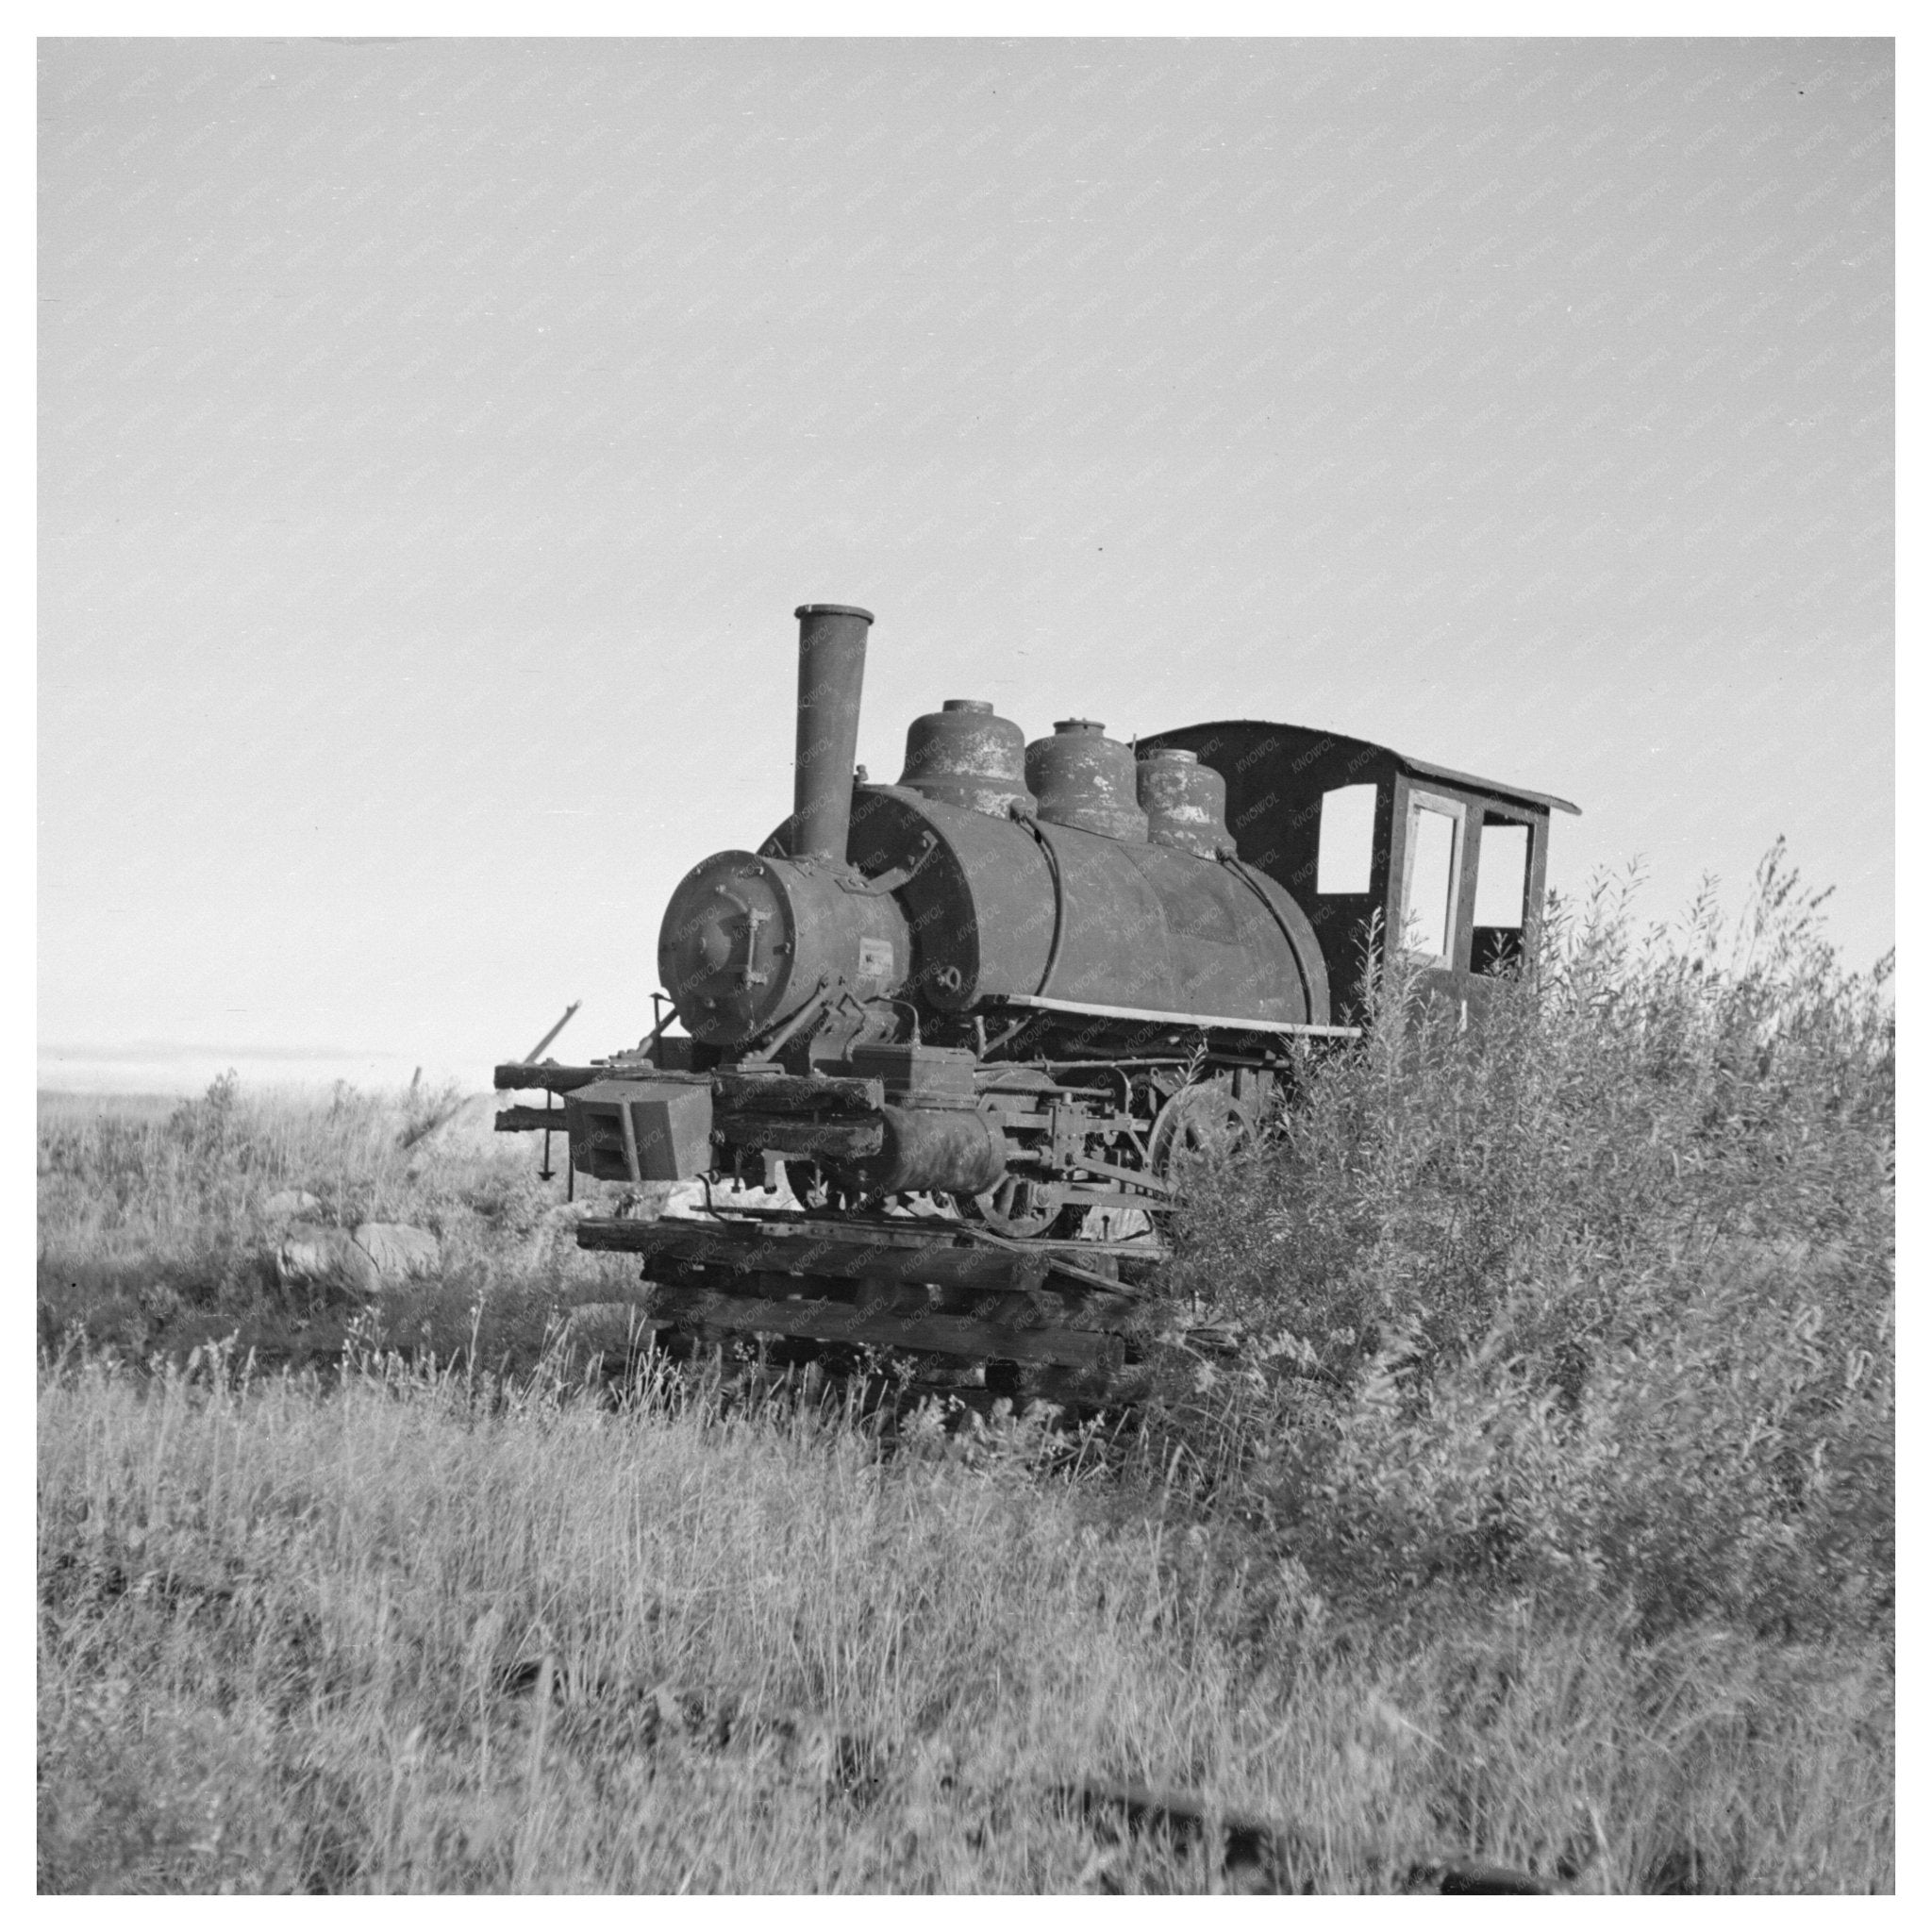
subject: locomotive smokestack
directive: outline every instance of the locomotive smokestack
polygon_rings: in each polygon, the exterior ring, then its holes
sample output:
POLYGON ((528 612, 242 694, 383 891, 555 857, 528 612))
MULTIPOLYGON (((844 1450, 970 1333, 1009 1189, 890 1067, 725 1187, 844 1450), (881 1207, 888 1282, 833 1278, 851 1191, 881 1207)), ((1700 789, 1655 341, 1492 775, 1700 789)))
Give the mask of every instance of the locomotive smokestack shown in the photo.
POLYGON ((845 859, 868 627, 874 621, 873 612, 837 604, 813 604, 797 608, 800 625, 794 808, 790 841, 792 858, 824 857, 841 862, 845 859))

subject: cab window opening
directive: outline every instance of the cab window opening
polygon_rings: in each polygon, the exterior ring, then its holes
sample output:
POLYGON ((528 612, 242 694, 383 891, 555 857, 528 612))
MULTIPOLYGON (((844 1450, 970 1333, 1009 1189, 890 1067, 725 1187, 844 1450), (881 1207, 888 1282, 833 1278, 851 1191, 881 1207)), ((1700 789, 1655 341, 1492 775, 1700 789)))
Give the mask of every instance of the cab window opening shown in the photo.
POLYGON ((1406 951, 1439 964, 1450 962, 1459 875, 1462 813, 1451 801, 1413 793, 1409 804, 1401 943, 1406 951))
POLYGON ((1531 827, 1526 823, 1486 812, 1479 836, 1471 970, 1479 974, 1513 966, 1522 958, 1532 852, 1531 827))
POLYGON ((1318 844, 1316 891, 1323 895, 1365 894, 1373 889, 1374 835, 1379 787, 1373 782, 1334 789, 1323 793, 1318 844))

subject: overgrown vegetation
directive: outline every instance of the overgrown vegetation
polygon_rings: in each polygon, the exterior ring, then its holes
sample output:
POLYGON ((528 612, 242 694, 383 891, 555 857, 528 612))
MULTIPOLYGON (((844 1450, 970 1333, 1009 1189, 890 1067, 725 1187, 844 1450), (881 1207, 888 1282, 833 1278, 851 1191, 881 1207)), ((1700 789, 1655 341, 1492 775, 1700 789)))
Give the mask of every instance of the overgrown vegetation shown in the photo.
POLYGON ((1625 906, 1608 888, 1552 924, 1535 975, 1497 986, 1482 1016, 1429 1010, 1400 976, 1377 986, 1366 1052, 1324 1060, 1280 1136, 1247 1160, 1199 1176, 1189 1205, 1184 1281, 1256 1339, 1243 1372, 1183 1426, 1241 1508, 1293 1557, 1318 1593, 1360 1606, 1437 1585, 1522 1594, 1583 1612, 1614 1605, 1653 1633, 1710 1617, 1769 1636, 1890 1631, 1893 1564, 1893 1019, 1885 991, 1890 968, 1847 976, 1823 937, 1817 908, 1774 852, 1740 931, 1726 935, 1707 894, 1680 933, 1633 938, 1625 906))
POLYGON ((1055 1796, 1086 1774, 1183 1787, 1291 1826, 1257 1883, 1330 1890, 1401 1888, 1431 1856, 1478 1855, 1586 1890, 1873 1890, 1892 1886, 1892 1027, 1883 974, 1844 974, 1776 854, 1735 935, 1703 903, 1677 933, 1639 935, 1612 891, 1553 920, 1536 971, 1461 1026, 1392 974, 1378 986, 1366 1048, 1310 1066, 1301 1106, 1262 1148, 1193 1178, 1171 1290, 1249 1334, 1240 1363, 1188 1405, 1103 1429, 925 1412, 889 1433, 833 1400, 751 1403, 653 1371, 620 1393, 586 1381, 551 1308, 598 1278, 518 1141, 508 1151, 413 1126, 408 1106, 345 1093, 308 1110, 220 1088, 164 1121, 42 1114, 39 1853, 43 1890, 1174 1890, 1228 1881, 1198 1847, 1123 1836, 1055 1796), (270 1193, 306 1188, 328 1220, 414 1220, 442 1238, 446 1273, 360 1315, 286 1305, 260 1268, 270 1193))

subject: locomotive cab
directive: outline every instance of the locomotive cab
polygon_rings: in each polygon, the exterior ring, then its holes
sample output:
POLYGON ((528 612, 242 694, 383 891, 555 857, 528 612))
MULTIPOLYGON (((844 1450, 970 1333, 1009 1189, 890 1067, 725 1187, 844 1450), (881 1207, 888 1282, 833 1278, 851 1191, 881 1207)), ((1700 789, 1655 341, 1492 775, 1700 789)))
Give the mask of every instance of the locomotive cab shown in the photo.
POLYGON ((1419 966, 1434 991, 1479 1004, 1490 978, 1534 951, 1544 892, 1551 813, 1580 811, 1568 800, 1442 767, 1357 738, 1283 724, 1239 720, 1184 727, 1141 740, 1141 750, 1181 747, 1220 772, 1227 785, 1227 824, 1243 859, 1285 887, 1307 915, 1321 946, 1339 1018, 1356 1014, 1373 944, 1395 947, 1419 966))

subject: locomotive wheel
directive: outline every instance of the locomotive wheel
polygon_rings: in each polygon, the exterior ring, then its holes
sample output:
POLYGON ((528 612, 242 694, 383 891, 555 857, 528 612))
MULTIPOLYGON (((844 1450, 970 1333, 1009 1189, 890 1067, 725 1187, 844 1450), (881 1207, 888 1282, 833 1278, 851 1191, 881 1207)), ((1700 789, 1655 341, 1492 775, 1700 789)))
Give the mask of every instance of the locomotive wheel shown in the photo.
POLYGON ((1149 1144, 1152 1167, 1158 1177, 1169 1178, 1177 1165, 1185 1160, 1222 1158, 1246 1147, 1253 1137, 1253 1123, 1234 1096, 1219 1085, 1206 1083, 1185 1088, 1165 1105, 1154 1124, 1149 1144))
POLYGON ((1051 1230, 1063 1213, 1058 1188, 1008 1173, 992 1189, 980 1194, 955 1196, 966 1217, 1007 1238, 1020 1240, 1038 1237, 1051 1230))

